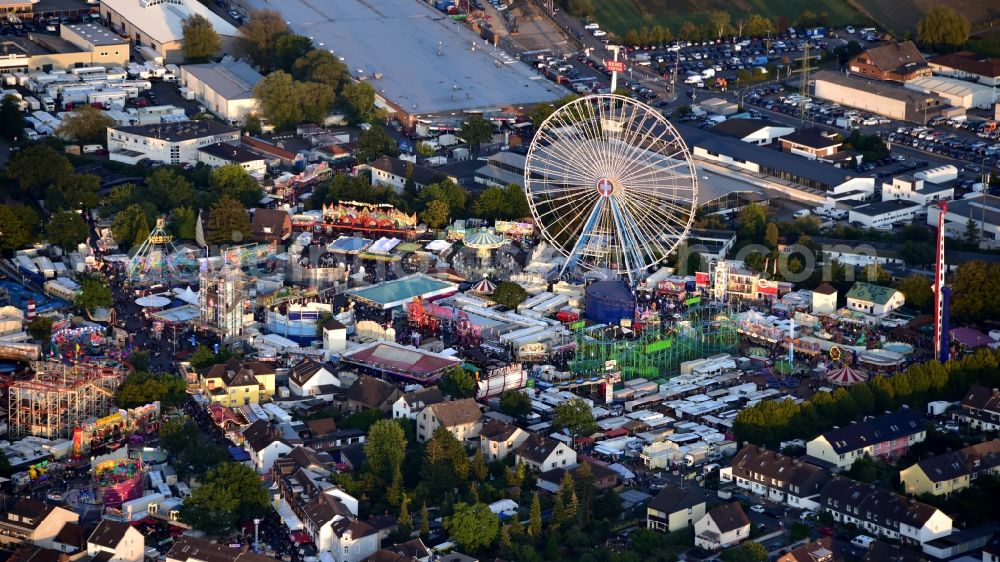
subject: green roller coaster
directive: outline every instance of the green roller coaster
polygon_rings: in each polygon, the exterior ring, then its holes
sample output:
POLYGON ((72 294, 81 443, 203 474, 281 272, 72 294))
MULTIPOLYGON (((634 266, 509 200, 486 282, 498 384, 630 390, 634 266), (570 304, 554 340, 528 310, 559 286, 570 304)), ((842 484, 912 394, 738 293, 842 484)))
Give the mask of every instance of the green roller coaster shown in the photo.
POLYGON ((688 309, 681 318, 668 328, 648 327, 639 332, 625 331, 620 328, 603 325, 584 327, 578 324, 575 332, 576 350, 573 358, 569 363, 570 371, 579 374, 591 374, 606 371, 610 361, 614 361, 624 380, 639 377, 652 379, 667 378, 677 375, 681 362, 702 358, 721 353, 735 353, 738 348, 739 338, 731 309, 724 303, 697 304, 688 309))

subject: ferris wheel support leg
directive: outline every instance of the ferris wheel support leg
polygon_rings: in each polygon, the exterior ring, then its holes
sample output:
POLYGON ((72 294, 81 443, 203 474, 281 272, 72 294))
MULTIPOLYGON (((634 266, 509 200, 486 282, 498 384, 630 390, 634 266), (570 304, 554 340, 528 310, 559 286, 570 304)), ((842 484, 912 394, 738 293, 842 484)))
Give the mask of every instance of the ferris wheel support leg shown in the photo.
POLYGON ((560 273, 560 277, 567 271, 575 268, 581 246, 591 235, 591 232, 595 226, 599 217, 600 217, 604 202, 602 197, 595 205, 581 231, 580 235, 569 254, 560 273))
POLYGON ((622 246, 622 253, 627 263, 627 272, 631 286, 635 288, 636 282, 635 275, 639 274, 638 270, 642 265, 642 261, 638 252, 638 245, 635 240, 630 229, 626 227, 623 214, 616 200, 611 197, 610 202, 612 214, 615 223, 621 237, 619 242, 622 246))

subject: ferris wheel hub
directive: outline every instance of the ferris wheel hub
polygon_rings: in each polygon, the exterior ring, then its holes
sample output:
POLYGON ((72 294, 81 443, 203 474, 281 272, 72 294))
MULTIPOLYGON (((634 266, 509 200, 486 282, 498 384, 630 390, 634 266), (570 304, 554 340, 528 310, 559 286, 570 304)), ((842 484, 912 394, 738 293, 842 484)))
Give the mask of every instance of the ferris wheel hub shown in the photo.
POLYGON ((610 197, 614 192, 616 188, 614 181, 608 178, 602 178, 597 182, 596 186, 598 193, 603 197, 610 197))

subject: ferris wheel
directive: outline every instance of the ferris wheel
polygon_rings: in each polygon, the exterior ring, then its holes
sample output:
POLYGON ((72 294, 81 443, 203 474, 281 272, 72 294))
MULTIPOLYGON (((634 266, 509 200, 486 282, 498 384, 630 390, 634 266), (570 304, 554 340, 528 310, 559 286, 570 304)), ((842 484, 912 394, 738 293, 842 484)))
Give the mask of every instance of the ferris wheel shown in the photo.
POLYGON ((620 95, 604 94, 580 98, 560 108, 541 124, 527 154, 524 176, 525 188, 532 215, 544 239, 567 257, 561 273, 580 267, 585 270, 606 269, 627 277, 633 285, 653 266, 663 261, 687 235, 694 218, 698 195, 697 176, 687 147, 674 127, 656 110, 635 100, 620 95))

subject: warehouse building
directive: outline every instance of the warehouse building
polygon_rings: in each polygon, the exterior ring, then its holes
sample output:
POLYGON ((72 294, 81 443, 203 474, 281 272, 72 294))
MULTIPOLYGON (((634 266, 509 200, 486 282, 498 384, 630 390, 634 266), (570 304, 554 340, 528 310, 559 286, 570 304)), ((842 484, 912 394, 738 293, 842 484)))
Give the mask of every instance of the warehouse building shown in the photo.
POLYGON ((756 119, 730 118, 714 126, 710 130, 717 134, 738 139, 751 144, 760 145, 770 144, 779 138, 796 132, 794 128, 771 121, 756 119))
POLYGON ((515 184, 524 187, 524 170, 527 156, 509 151, 500 151, 488 157, 486 165, 477 169, 475 173, 475 182, 488 187, 505 187, 510 184, 515 184))
POLYGON ((832 71, 822 71, 814 73, 814 97, 881 115, 893 119, 913 122, 922 124, 939 115, 950 107, 947 100, 936 94, 926 94, 887 83, 847 75, 832 71))
POLYGON ((193 96, 215 115, 231 124, 241 124, 248 115, 256 112, 257 102, 253 94, 254 88, 264 77, 243 61, 234 61, 228 58, 218 63, 187 65, 181 67, 180 85, 189 89, 193 96))
POLYGON ((129 62, 129 46, 126 40, 101 25, 92 23, 61 24, 59 37, 40 34, 34 34, 27 38, 11 37, 0 42, 0 50, 4 54, 0 60, 0 73, 60 70, 67 70, 81 66, 123 66, 129 62))
POLYGON ((989 109, 995 101, 996 94, 993 87, 953 78, 933 76, 916 78, 905 83, 904 87, 925 94, 935 94, 940 96, 953 106, 968 109, 976 108, 981 109, 989 109))
MULTIPOLYGON (((945 232, 947 236, 958 239, 965 239, 970 223, 980 234, 980 240, 989 247, 994 248, 1000 246, 1000 197, 989 195, 979 195, 949 202, 947 212, 945 216, 945 232)), ((927 223, 932 226, 936 226, 941 209, 931 205, 928 209, 927 223)))
POLYGON ((235 27, 197 0, 101 0, 100 13, 106 21, 110 21, 113 29, 129 37, 137 47, 147 47, 167 63, 176 63, 183 62, 182 42, 183 38, 183 21, 192 16, 200 15, 210 22, 222 41, 222 52, 229 52, 239 33, 235 27))
POLYGON ((941 55, 928 61, 929 65, 935 74, 963 79, 974 79, 987 86, 1000 86, 1000 58, 985 58, 968 51, 941 55))

